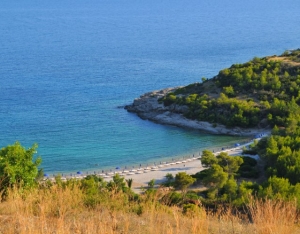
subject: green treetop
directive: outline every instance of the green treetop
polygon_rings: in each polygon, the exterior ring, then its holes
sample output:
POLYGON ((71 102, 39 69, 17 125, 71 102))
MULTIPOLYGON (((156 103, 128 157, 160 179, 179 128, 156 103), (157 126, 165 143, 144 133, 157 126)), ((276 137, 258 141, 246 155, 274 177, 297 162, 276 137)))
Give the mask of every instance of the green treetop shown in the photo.
POLYGON ((27 149, 21 146, 19 142, 14 143, 16 144, 6 146, 0 150, 0 190, 5 190, 9 187, 11 187, 15 185, 22 186, 26 188, 31 187, 36 183, 36 178, 38 175, 38 167, 41 162, 41 158, 39 157, 34 160, 34 154, 36 153, 37 145, 38 144, 34 144, 31 148, 27 149))

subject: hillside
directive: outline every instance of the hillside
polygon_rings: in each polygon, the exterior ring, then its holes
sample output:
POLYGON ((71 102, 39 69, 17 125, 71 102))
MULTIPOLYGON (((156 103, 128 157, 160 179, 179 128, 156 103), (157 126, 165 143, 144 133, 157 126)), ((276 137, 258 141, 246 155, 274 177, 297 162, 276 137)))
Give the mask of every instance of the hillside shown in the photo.
POLYGON ((239 177, 248 171, 254 177, 255 173, 249 166, 240 164, 241 170, 231 175, 228 169, 230 159, 226 155, 203 151, 201 157, 202 165, 207 165, 208 169, 195 175, 200 182, 211 186, 203 196, 214 201, 227 201, 233 204, 241 204, 246 201, 249 194, 262 199, 277 199, 287 201, 295 200, 300 206, 300 86, 300 49, 288 51, 279 56, 270 56, 262 58, 255 58, 245 64, 235 64, 228 68, 220 71, 218 75, 208 80, 204 78, 202 83, 191 84, 187 86, 148 93, 135 100, 133 104, 127 107, 128 111, 136 112, 139 116, 163 123, 208 130, 215 133, 243 135, 256 133, 269 130, 270 136, 244 149, 244 153, 259 156, 262 180, 253 183, 241 182, 239 177))
POLYGON ((194 120, 206 121, 217 124, 222 124, 228 127, 238 126, 243 128, 262 127, 260 128, 271 127, 275 125, 285 127, 291 115, 298 115, 299 111, 300 97, 300 50, 288 51, 279 56, 270 56, 262 58, 255 58, 248 62, 243 64, 235 64, 230 67, 220 71, 219 74, 211 79, 203 79, 203 83, 196 83, 183 87, 179 88, 159 99, 165 106, 187 106, 182 113, 187 118, 194 120))

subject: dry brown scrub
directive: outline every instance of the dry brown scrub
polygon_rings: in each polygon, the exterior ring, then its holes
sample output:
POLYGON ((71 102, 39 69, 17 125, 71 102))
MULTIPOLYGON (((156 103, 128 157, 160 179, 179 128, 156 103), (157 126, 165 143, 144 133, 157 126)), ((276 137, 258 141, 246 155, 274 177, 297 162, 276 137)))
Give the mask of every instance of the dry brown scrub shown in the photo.
POLYGON ((158 196, 143 198, 141 202, 129 202, 125 195, 121 193, 115 194, 113 198, 104 196, 100 203, 92 208, 87 208, 84 204, 84 195, 79 187, 75 186, 71 188, 64 189, 54 186, 48 189, 34 190, 26 193, 15 190, 10 191, 8 199, 0 204, 0 233, 10 234, 13 233, 46 233, 101 233, 150 233, 161 234, 159 233, 179 234, 184 233, 188 234, 211 233, 260 233, 264 234, 270 233, 287 234, 299 233, 300 229, 296 223, 296 205, 291 203, 253 201, 249 207, 252 217, 253 222, 249 222, 238 215, 232 215, 232 210, 228 209, 225 211, 220 209, 213 213, 205 212, 203 208, 197 207, 191 212, 184 214, 181 208, 165 206, 157 202, 158 196))
POLYGON ((269 61, 281 61, 285 63, 293 66, 297 66, 300 65, 300 63, 295 61, 293 61, 287 57, 277 56, 271 56, 273 57, 269 57, 268 60, 269 61))

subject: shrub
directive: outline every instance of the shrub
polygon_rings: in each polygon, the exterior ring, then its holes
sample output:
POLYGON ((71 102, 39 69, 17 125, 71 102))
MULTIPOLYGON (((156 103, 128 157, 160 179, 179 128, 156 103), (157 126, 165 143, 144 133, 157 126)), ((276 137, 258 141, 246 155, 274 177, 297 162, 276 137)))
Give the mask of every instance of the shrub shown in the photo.
POLYGON ((257 160, 251 157, 245 156, 241 157, 243 158, 243 164, 240 166, 247 165, 252 166, 252 167, 257 165, 257 160))
POLYGON ((172 192, 171 192, 165 195, 161 200, 161 202, 167 205, 171 205, 169 206, 181 204, 183 200, 183 198, 182 194, 174 191, 172 192))
POLYGON ((187 199, 192 199, 197 200, 199 197, 195 191, 188 191, 185 197, 187 199))
POLYGON ((31 148, 26 149, 18 142, 14 143, 16 144, 6 146, 0 150, 0 179, 1 183, 0 186, 0 190, 5 192, 8 188, 16 185, 23 188, 32 188, 36 183, 36 179, 39 174, 38 171, 38 167, 42 161, 40 157, 34 160, 34 154, 36 153, 37 145, 38 144, 34 144, 31 148))

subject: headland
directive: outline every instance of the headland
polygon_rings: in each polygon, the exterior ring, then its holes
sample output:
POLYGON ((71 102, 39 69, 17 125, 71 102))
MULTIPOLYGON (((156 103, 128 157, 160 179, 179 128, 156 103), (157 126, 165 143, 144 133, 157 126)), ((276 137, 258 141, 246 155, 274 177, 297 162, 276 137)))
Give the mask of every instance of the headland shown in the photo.
POLYGON ((185 117, 184 115, 188 110, 188 106, 173 104, 166 107, 162 102, 158 101, 170 93, 174 93, 178 89, 183 87, 176 87, 174 88, 168 88, 160 90, 149 92, 142 95, 134 100, 132 104, 124 106, 128 112, 136 113, 140 118, 152 121, 160 124, 171 125, 186 128, 198 130, 206 132, 213 134, 218 134, 238 136, 247 136, 252 137, 257 135, 266 133, 269 134, 272 130, 269 128, 251 128, 247 129, 239 127, 235 127, 229 128, 224 125, 220 124, 215 124, 204 121, 192 120, 185 117))

